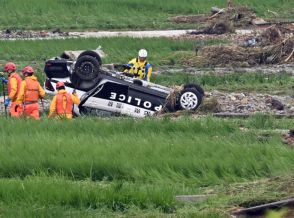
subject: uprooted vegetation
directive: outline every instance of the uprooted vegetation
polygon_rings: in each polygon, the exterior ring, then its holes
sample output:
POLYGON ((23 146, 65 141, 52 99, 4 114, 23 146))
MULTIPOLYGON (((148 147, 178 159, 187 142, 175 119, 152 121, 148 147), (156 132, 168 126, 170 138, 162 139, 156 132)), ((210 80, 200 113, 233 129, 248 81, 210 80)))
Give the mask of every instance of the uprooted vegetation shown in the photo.
MULTIPOLYGON (((268 64, 280 64, 292 62, 294 59, 294 48, 293 25, 282 24, 278 22, 278 24, 270 26, 262 31, 261 30, 254 32, 248 36, 240 37, 238 42, 232 42, 226 45, 196 46, 195 49, 196 53, 186 53, 188 52, 174 54, 181 64, 188 66, 201 66, 205 67, 218 66, 248 67, 252 66, 268 64)), ((172 21, 178 23, 204 23, 207 27, 201 30, 200 29, 189 33, 193 35, 219 35, 229 33, 234 33, 236 28, 248 28, 255 27, 259 25, 270 25, 270 23, 256 16, 255 11, 246 6, 238 6, 234 7, 228 4, 228 7, 221 9, 212 7, 212 15, 204 15, 182 16, 171 18, 172 21)))
POLYGON ((204 65, 223 66, 229 65, 238 66, 254 66, 264 64, 274 64, 285 63, 290 62, 294 60, 293 56, 294 48, 294 37, 289 37, 278 42, 264 47, 259 47, 259 46, 251 48, 243 47, 235 45, 220 45, 205 47, 201 50, 201 55, 203 58, 199 60, 204 62, 204 65))
POLYGON ((255 11, 246 6, 237 6, 235 7, 229 7, 225 9, 212 8, 212 15, 208 15, 204 14, 200 15, 180 16, 174 17, 170 19, 172 22, 179 23, 194 23, 206 25, 207 27, 201 30, 193 31, 191 34, 222 34, 230 32, 234 32, 234 28, 245 28, 251 26, 257 22, 257 17, 255 11))
POLYGON ((204 46, 206 45, 196 45, 193 52, 176 52, 165 60, 164 61, 175 59, 181 64, 188 66, 205 67, 218 66, 223 67, 227 66, 240 67, 247 67, 270 64, 280 64, 289 63, 294 61, 294 39, 293 30, 284 25, 275 25, 266 29, 262 32, 247 37, 243 37, 240 41, 227 44, 204 46))
POLYGON ((247 26, 252 24, 253 20, 257 18, 255 11, 246 6, 238 6, 236 7, 229 7, 225 9, 219 9, 218 12, 214 11, 213 11, 212 15, 204 14, 196 15, 184 16, 180 16, 172 17, 170 20, 176 23, 208 23, 223 22, 228 23, 226 22, 231 22, 234 26, 235 27, 242 27, 247 26))

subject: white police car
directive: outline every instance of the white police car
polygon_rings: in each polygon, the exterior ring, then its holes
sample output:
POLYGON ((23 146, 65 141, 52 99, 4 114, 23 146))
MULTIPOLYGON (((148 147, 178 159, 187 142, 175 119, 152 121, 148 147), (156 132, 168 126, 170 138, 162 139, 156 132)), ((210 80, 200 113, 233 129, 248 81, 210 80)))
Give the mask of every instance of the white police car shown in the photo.
POLYGON ((45 82, 45 91, 52 94, 56 93, 55 87, 57 82, 61 81, 65 82, 66 90, 72 92, 74 89, 81 99, 81 103, 75 110, 75 114, 91 114, 95 115, 110 114, 124 114, 136 117, 152 116, 155 112, 163 110, 170 112, 183 109, 188 110, 196 110, 201 103, 204 95, 204 91, 200 86, 193 84, 186 85, 183 89, 175 94, 173 89, 138 79, 133 78, 126 74, 122 73, 123 70, 118 70, 122 65, 116 67, 117 70, 107 70, 102 67, 101 55, 94 51, 84 51, 75 59, 65 56, 54 58, 46 61, 44 70, 46 74, 47 78, 45 82), (168 100, 171 93, 174 97, 173 100, 168 100))

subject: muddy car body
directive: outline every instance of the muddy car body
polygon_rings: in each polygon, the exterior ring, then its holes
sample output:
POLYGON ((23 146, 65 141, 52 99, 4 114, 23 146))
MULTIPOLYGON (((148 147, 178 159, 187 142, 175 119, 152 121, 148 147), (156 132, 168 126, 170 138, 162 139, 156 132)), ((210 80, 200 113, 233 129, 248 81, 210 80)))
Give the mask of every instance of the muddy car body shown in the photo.
POLYGON ((80 52, 76 59, 64 55, 48 60, 45 64, 45 72, 47 77, 44 85, 47 93, 54 94, 56 93, 55 87, 57 82, 61 81, 65 82, 66 89, 69 93, 75 90, 81 99, 80 105, 74 110, 77 115, 84 114, 100 115, 105 114, 123 114, 135 117, 141 117, 150 116, 157 112, 164 110, 167 111, 175 111, 181 109, 196 110, 201 103, 204 93, 202 88, 197 85, 192 84, 184 86, 183 90, 175 93, 173 89, 131 77, 128 74, 122 73, 123 65, 117 65, 111 70, 103 67, 100 54, 95 51, 80 52), (168 100, 173 93, 174 101, 168 100))

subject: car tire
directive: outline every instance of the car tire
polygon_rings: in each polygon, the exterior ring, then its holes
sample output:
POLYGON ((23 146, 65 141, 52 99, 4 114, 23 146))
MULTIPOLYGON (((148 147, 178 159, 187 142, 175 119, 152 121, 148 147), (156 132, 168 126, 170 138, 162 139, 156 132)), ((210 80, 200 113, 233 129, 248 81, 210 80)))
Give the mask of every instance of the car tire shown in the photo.
POLYGON ((95 58, 99 63, 99 65, 102 65, 102 61, 100 56, 95 52, 91 50, 87 50, 83 52, 78 56, 77 60, 83 56, 91 56, 95 58))
POLYGON ((91 56, 85 55, 83 55, 78 58, 76 62, 72 73, 70 78, 71 82, 76 89, 86 90, 90 90, 92 88, 97 84, 99 80, 100 70, 100 65, 97 59, 91 56))
POLYGON ((90 81, 98 77, 100 73, 100 65, 97 59, 91 56, 86 55, 78 58, 76 62, 74 67, 73 74, 75 74, 82 80, 90 81))
POLYGON ((196 110, 200 105, 202 101, 203 95, 197 90, 193 87, 194 88, 184 88, 179 94, 177 101, 177 109, 182 110, 196 110))
POLYGON ((204 91, 202 87, 200 85, 196 84, 186 84, 185 86, 184 84, 184 89, 191 88, 195 88, 200 94, 204 95, 204 91))

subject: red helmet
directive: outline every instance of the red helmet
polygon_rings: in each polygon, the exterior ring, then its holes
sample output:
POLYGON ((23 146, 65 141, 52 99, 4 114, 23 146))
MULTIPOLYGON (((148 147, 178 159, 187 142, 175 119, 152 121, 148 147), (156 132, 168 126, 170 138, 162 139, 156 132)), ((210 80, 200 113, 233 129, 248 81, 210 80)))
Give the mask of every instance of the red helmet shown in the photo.
POLYGON ((12 71, 16 71, 16 65, 13 63, 11 62, 7 62, 9 63, 6 63, 4 70, 5 72, 12 71))
POLYGON ((22 72, 23 74, 30 73, 34 73, 34 71, 32 67, 31 66, 27 66, 23 68, 22 72))
POLYGON ((60 82, 62 81, 58 82, 57 81, 56 88, 57 89, 58 89, 65 86, 64 82, 60 82))

